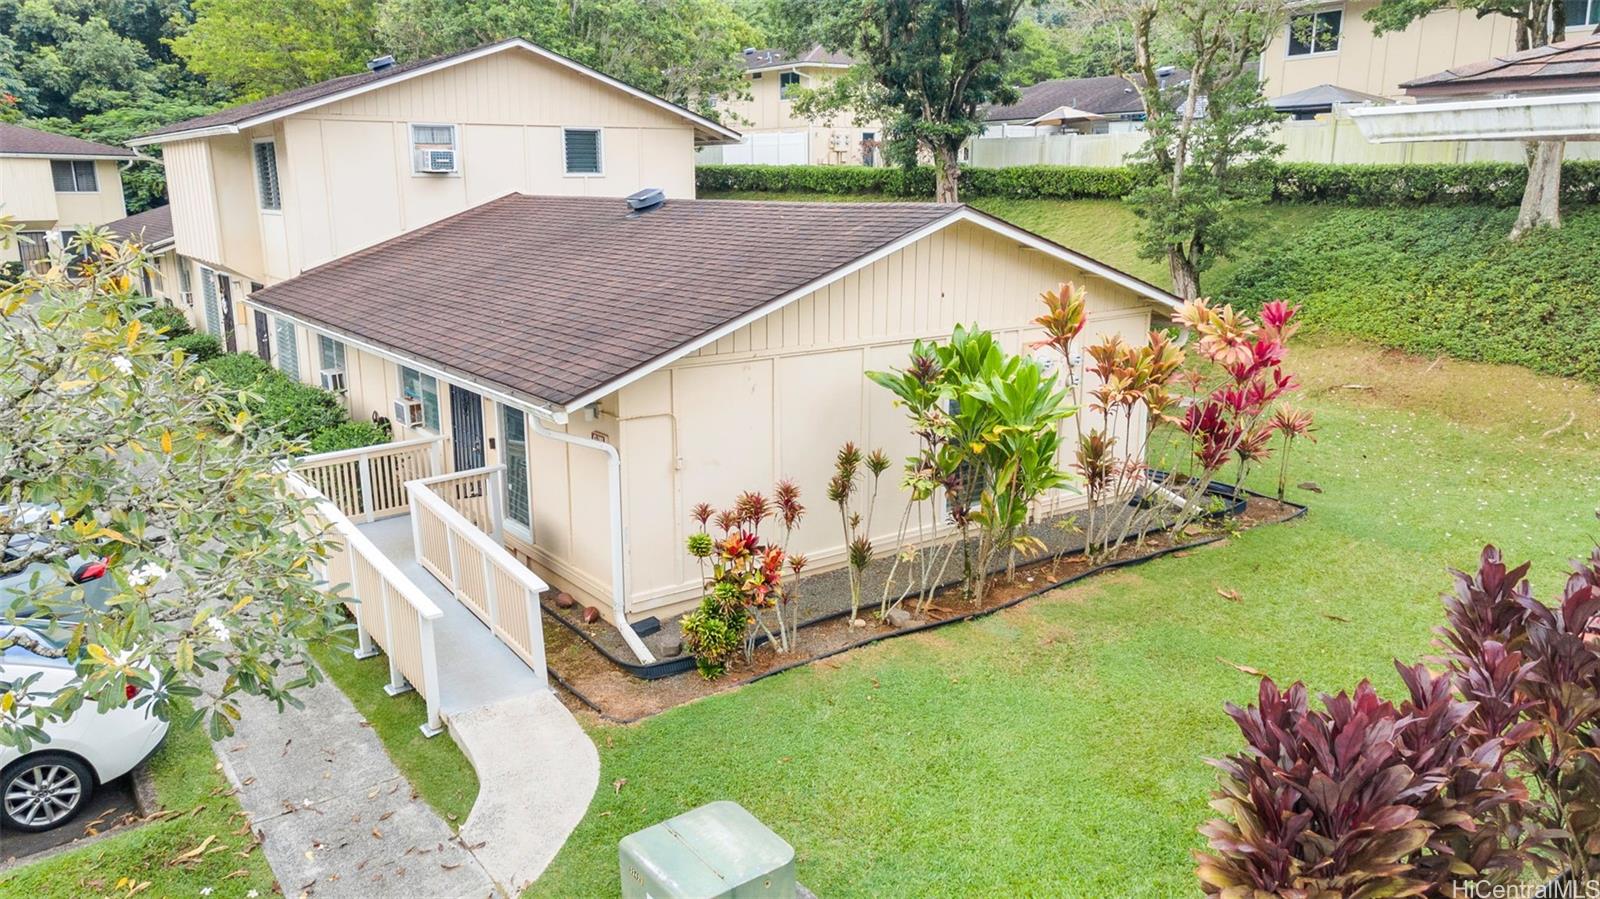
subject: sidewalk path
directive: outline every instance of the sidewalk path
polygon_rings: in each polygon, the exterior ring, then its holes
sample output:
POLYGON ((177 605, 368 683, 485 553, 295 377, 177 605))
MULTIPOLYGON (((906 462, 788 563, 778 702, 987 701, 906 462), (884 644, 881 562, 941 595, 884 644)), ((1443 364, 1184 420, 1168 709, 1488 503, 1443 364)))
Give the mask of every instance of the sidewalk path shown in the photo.
POLYGON ((497 895, 494 882, 480 862, 456 839, 445 822, 419 798, 389 758, 379 738, 338 688, 327 681, 304 693, 305 709, 279 712, 267 701, 246 702, 236 735, 214 745, 225 770, 262 841, 262 849, 286 897, 487 897, 497 895))

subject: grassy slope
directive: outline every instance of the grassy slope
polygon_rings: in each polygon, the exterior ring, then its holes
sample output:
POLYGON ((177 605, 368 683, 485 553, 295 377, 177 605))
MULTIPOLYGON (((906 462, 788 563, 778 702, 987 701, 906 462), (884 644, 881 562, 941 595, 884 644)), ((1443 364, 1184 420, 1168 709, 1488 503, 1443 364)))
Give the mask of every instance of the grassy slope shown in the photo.
POLYGON ((274 879, 259 849, 239 855, 251 842, 238 802, 233 798, 206 736, 200 729, 174 730, 151 760, 151 770, 161 807, 185 814, 111 836, 97 843, 0 874, 0 896, 52 897, 127 896, 130 886, 117 887, 120 878, 129 878, 132 884, 150 883, 139 895, 158 896, 193 896, 209 885, 219 897, 242 896, 252 888, 262 896, 273 895, 274 879), (215 839, 195 866, 174 867, 168 863, 213 835, 215 839))
POLYGON ((347 696, 383 741, 388 754, 424 800, 456 830, 464 822, 479 791, 475 771, 457 746, 446 734, 427 739, 418 728, 426 719, 425 701, 413 691, 392 698, 382 691, 388 680, 388 664, 382 656, 357 661, 347 647, 320 647, 313 652, 320 667, 347 696))
POLYGON ((1236 748, 1238 737, 1221 704, 1251 698, 1255 683, 1219 657, 1327 691, 1371 676, 1387 691, 1398 687, 1390 658, 1417 659, 1426 653, 1447 566, 1470 566, 1484 541, 1499 541, 1511 558, 1536 560, 1535 587, 1544 595, 1560 581, 1564 560, 1591 545, 1600 485, 1600 441, 1575 424, 1545 439, 1539 436, 1600 401, 1593 389, 1512 369, 1412 358, 1355 345, 1325 345, 1299 353, 1309 404, 1320 414, 1320 441, 1297 458, 1295 480, 1312 479, 1325 489, 1302 522, 1250 531, 1224 545, 1104 577, 989 619, 881 645, 664 714, 635 727, 594 726, 603 761, 602 785, 627 779, 620 792, 602 788, 584 821, 533 893, 540 895, 591 895, 615 891, 615 845, 629 832, 712 799, 740 801, 797 847, 801 879, 824 895, 956 894, 1187 895, 1194 892, 1190 857, 1214 779, 1203 759, 1236 748), (1238 604, 1219 597, 1219 586, 1241 592, 1238 604))

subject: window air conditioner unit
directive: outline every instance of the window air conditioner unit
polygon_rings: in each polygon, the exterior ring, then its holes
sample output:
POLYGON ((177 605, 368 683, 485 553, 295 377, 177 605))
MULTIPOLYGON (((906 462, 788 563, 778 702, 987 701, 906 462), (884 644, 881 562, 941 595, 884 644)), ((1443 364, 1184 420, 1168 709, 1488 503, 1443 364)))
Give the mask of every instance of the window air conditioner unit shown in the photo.
POLYGON ((452 149, 417 149, 416 154, 415 167, 418 172, 427 173, 453 173, 457 171, 456 151, 452 149))
POLYGON ((345 371, 339 369, 320 370, 320 380, 322 388, 329 391, 343 393, 346 389, 345 371))
POLYGON ((402 397, 394 400, 393 409, 393 420, 397 423, 407 427, 415 427, 421 425, 423 421, 423 405, 420 399, 402 397))

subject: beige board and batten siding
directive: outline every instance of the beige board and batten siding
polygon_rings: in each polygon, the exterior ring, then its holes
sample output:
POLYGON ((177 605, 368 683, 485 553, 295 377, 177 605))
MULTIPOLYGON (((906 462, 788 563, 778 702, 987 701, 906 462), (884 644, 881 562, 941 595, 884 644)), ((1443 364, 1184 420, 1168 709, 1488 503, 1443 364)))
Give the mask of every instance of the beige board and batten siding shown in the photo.
MULTIPOLYGON (((9 215, 17 222, 21 231, 58 231, 100 226, 123 218, 126 214, 119 166, 115 160, 93 160, 96 178, 96 191, 56 191, 50 158, 43 156, 2 156, 0 160, 0 214, 9 215)), ((18 244, 14 241, 8 246, 0 249, 0 262, 21 259, 18 244)))
POLYGON ((354 96, 283 120, 279 149, 287 231, 287 269, 268 274, 280 279, 516 190, 531 194, 625 196, 645 186, 661 187, 671 197, 694 197, 693 126, 683 118, 565 67, 521 52, 498 53, 354 96), (456 125, 458 172, 451 175, 413 173, 411 124, 456 125), (602 172, 598 176, 565 174, 563 127, 601 129, 602 172))
MULTIPOLYGON (((732 333, 692 355, 623 388, 619 393, 628 555, 629 614, 667 614, 686 609, 698 596, 698 570, 683 548, 690 529, 689 509, 701 501, 726 509, 743 490, 768 491, 779 478, 793 478, 809 511, 790 548, 808 554, 813 572, 839 566, 843 560, 843 535, 838 515, 824 496, 837 448, 850 439, 866 450, 882 448, 896 464, 883 476, 871 533, 881 552, 893 546, 906 498, 899 488, 902 460, 916 449, 902 409, 895 409, 890 393, 867 380, 864 372, 905 366, 914 339, 946 339, 958 322, 990 329, 1011 353, 1040 336, 1031 320, 1040 314, 1039 293, 1070 280, 1089 290, 1089 324, 1079 342, 1083 346, 1108 333, 1119 333, 1132 345, 1145 341, 1153 305, 1130 291, 970 223, 959 223, 915 242, 732 333)), ((1077 496, 1065 493, 1056 501, 1061 510, 1078 504, 1077 496)))
MULTIPOLYGON (((750 98, 731 98, 724 103, 727 121, 743 133, 747 141, 757 134, 793 133, 803 131, 807 134, 807 164, 863 164, 862 133, 871 132, 881 139, 884 130, 881 122, 856 123, 854 112, 842 111, 809 119, 794 112, 794 100, 781 97, 781 76, 784 71, 798 71, 801 77, 800 87, 816 90, 824 88, 847 70, 835 67, 802 66, 798 69, 771 69, 747 75, 746 83, 750 98), (834 150, 836 138, 843 150, 834 150)), ((875 163, 883 164, 882 149, 876 150, 875 163)))
POLYGON ((1478 16, 1469 11, 1447 9, 1433 12, 1403 30, 1377 36, 1363 15, 1378 4, 1367 0, 1359 2, 1295 6, 1290 15, 1306 15, 1325 10, 1343 10, 1342 30, 1336 51, 1289 56, 1289 26, 1283 27, 1262 55, 1262 70, 1269 99, 1324 84, 1395 98, 1403 95, 1398 85, 1414 78, 1513 51, 1516 31, 1511 19, 1498 15, 1478 16))

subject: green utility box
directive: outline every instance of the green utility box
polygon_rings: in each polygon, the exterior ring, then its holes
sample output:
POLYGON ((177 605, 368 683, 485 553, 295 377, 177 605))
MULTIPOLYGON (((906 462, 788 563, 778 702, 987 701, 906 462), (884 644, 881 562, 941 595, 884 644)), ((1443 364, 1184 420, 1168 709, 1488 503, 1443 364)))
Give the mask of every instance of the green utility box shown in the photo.
POLYGON ((793 899, 797 894, 793 848, 740 806, 728 800, 710 803, 625 837, 619 844, 622 896, 626 899, 710 899, 727 896, 736 899, 793 899))

